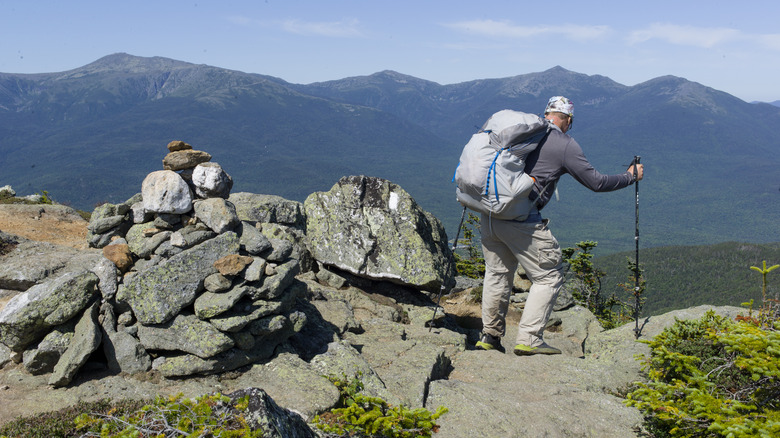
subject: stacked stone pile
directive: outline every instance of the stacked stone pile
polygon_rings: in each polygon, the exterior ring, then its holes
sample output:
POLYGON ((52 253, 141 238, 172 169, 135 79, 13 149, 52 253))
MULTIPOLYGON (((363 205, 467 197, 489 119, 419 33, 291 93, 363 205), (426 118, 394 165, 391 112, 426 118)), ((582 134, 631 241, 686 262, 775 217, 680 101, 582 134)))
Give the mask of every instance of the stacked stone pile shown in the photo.
MULTIPOLYGON (((291 258, 294 244, 273 234, 265 235, 254 221, 241 220, 233 203, 228 200, 233 183, 232 178, 206 152, 194 150, 185 142, 175 141, 168 145, 169 152, 163 160, 163 170, 152 172, 143 181, 141 194, 120 205, 103 205, 96 210, 88 227, 88 238, 91 246, 102 248, 104 256, 113 262, 123 275, 115 299, 119 329, 114 331, 112 317, 103 318, 109 327, 105 332, 133 341, 120 333, 127 333, 139 340, 134 352, 155 351, 154 365, 141 354, 131 355, 132 359, 118 364, 120 370, 137 371, 150 366, 169 377, 229 370, 270 357, 276 346, 283 342, 306 322, 303 312, 291 312, 298 289, 287 290, 300 270, 301 257, 291 258)), ((305 252, 299 245, 297 255, 305 252)))
MULTIPOLYGON (((295 277, 311 271, 320 282, 344 284, 344 279, 327 272, 329 266, 362 277, 433 291, 452 284, 452 266, 441 222, 418 207, 403 189, 379 178, 345 177, 329 192, 312 194, 304 204, 274 196, 231 192, 233 180, 206 152, 194 150, 185 142, 173 141, 163 161, 163 169, 149 173, 143 181, 140 193, 119 204, 105 204, 95 208, 88 226, 87 239, 91 249, 87 256, 63 255, 86 260, 74 267, 62 262, 45 274, 29 275, 0 269, 0 289, 13 288, 24 292, 14 297, 0 313, 0 339, 31 374, 52 373, 48 382, 55 387, 69 384, 82 366, 100 350, 110 371, 132 373, 156 370, 166 378, 222 372, 265 360, 307 323, 306 307, 299 304, 311 295, 311 286, 295 277), (19 274, 28 281, 11 281, 19 274)), ((312 348, 305 342, 298 342, 298 348, 312 348)), ((296 353, 311 356, 311 352, 300 351, 296 353)))

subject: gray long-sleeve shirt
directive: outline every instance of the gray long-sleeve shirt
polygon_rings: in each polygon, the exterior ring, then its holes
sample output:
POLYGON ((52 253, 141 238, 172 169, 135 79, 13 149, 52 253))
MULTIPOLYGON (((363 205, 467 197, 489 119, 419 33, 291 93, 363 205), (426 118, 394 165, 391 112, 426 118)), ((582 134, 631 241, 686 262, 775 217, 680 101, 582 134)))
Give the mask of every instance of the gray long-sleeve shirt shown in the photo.
POLYGON ((634 180, 633 175, 627 171, 621 174, 609 175, 601 174, 589 163, 580 146, 573 138, 554 127, 543 143, 527 157, 526 172, 535 179, 534 193, 538 196, 537 206, 540 211, 547 203, 554 192, 557 182, 562 175, 568 173, 584 186, 595 192, 604 192, 617 190, 632 184, 634 180))

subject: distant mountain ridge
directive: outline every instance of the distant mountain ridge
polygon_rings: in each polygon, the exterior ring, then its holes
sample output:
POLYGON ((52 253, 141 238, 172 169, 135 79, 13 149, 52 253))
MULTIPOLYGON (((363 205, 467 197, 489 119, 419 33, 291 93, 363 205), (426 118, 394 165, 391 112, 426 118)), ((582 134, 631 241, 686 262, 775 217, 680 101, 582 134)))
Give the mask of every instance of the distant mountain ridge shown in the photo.
POLYGON ((371 107, 412 120, 418 120, 441 136, 460 142, 469 137, 475 130, 474 121, 479 121, 480 126, 497 108, 512 107, 520 110, 541 112, 553 89, 559 94, 578 95, 580 105, 595 105, 604 100, 604 96, 623 92, 628 88, 602 76, 589 76, 568 71, 559 66, 542 73, 533 73, 502 79, 485 79, 450 85, 443 85, 390 71, 384 71, 368 76, 348 78, 342 80, 290 86, 300 92, 348 103, 371 107))
MULTIPOLYGON (((751 104, 714 89, 669 75, 629 87, 602 76, 589 76, 557 67, 538 73, 444 85, 391 71, 305 85, 287 83, 284 79, 161 58, 114 54, 65 73, 0 74, 0 184, 12 184, 18 192, 46 190, 58 200, 89 211, 97 202, 119 202, 139 191, 142 177, 161 162, 167 142, 180 139, 211 153, 239 184, 233 190, 275 194, 301 201, 311 192, 327 190, 343 175, 362 174, 385 178, 401 185, 426 209, 442 219, 452 239, 461 209, 454 199, 451 178, 462 146, 491 113, 506 108, 540 113, 550 95, 566 95, 576 102, 573 134, 597 169, 605 173, 621 172, 637 154, 647 166, 647 179, 640 184, 641 244, 648 246, 679 244, 695 245, 727 241, 769 242, 778 240, 780 140, 775 137, 780 123, 780 108, 767 104, 751 104)), ((593 194, 565 176, 559 187, 561 202, 552 201, 545 211, 553 220, 554 231, 564 246, 583 239, 599 241, 599 250, 611 252, 633 248, 634 192, 628 189, 610 194, 593 194)))

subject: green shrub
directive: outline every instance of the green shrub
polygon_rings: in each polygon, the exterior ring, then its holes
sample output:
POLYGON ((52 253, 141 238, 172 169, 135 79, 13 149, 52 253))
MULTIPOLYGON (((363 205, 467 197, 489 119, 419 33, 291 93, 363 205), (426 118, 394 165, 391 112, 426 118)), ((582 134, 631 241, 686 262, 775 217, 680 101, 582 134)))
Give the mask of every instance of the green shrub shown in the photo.
POLYGON ((651 347, 651 355, 644 359, 648 382, 639 384, 627 397, 626 403, 645 413, 649 429, 658 436, 691 437, 725 436, 730 437, 769 437, 780 436, 780 331, 759 327, 745 320, 733 321, 709 311, 702 319, 691 321, 678 321, 651 341, 643 341, 651 347))
POLYGON ((48 191, 42 189, 41 194, 41 199, 40 203, 50 205, 54 204, 54 200, 50 197, 48 191))
POLYGON ((424 408, 410 409, 403 406, 393 407, 380 398, 367 396, 360 393, 363 387, 358 377, 352 379, 328 377, 340 391, 340 399, 338 407, 315 417, 313 422, 318 428, 331 436, 346 437, 428 438, 439 429, 435 421, 447 411, 446 407, 441 406, 433 413, 424 408))
POLYGON ((248 397, 233 400, 220 394, 208 395, 193 399, 184 398, 180 395, 167 398, 158 397, 153 401, 122 401, 116 402, 105 400, 89 403, 80 403, 73 407, 54 412, 13 420, 0 428, 0 438, 113 437, 117 438, 190 436, 195 437, 219 436, 227 438, 262 437, 262 431, 250 429, 243 416, 248 406, 248 397))
POLYGON ((776 269, 780 268, 780 265, 775 265, 768 267, 765 259, 762 268, 752 266, 749 268, 762 274, 762 306, 759 310, 757 320, 759 326, 767 326, 773 322, 780 318, 780 300, 767 297, 767 274, 776 269))
POLYGON ((472 288, 471 292, 468 298, 468 301, 474 303, 480 303, 482 302, 483 290, 483 286, 479 286, 472 288))
POLYGON ((150 400, 127 400, 115 402, 106 399, 95 402, 80 402, 74 406, 57 411, 38 414, 33 416, 16 418, 0 427, 0 437, 7 438, 33 438, 78 437, 82 434, 77 432, 73 419, 83 412, 90 412, 96 415, 122 415, 139 409, 150 402, 150 400))
POLYGON ((573 278, 569 282, 569 288, 575 301, 591 311, 605 329, 614 328, 629 320, 624 309, 628 307, 618 299, 615 294, 605 297, 602 292, 602 279, 606 274, 594 265, 592 260, 593 256, 591 252, 598 244, 594 241, 580 241, 576 246, 562 249, 563 262, 568 265, 568 270, 573 278))
POLYGON ((180 394, 169 398, 157 397, 154 402, 129 415, 118 416, 111 413, 107 415, 81 414, 75 420, 76 427, 85 434, 81 436, 128 438, 133 437, 151 437, 188 436, 199 437, 218 436, 228 438, 249 437, 262 437, 262 431, 251 429, 242 415, 248 407, 248 396, 235 400, 220 394, 207 395, 194 399, 185 398, 180 394))
POLYGON ((485 264, 481 249, 481 244, 475 240, 475 234, 474 229, 479 229, 480 225, 480 218, 469 212, 466 224, 462 226, 463 234, 463 238, 458 240, 456 247, 461 249, 461 253, 465 247, 465 256, 456 251, 454 254, 457 274, 463 276, 476 279, 483 279, 485 271, 485 264))

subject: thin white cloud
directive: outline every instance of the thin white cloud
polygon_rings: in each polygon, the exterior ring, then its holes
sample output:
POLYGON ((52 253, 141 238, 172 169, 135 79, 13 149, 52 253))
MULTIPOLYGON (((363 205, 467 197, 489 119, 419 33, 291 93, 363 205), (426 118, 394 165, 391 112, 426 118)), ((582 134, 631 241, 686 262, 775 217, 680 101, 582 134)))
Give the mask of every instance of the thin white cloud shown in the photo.
POLYGON ((300 35, 309 36, 340 37, 360 37, 364 35, 361 29, 360 22, 356 19, 349 19, 333 22, 310 22, 294 19, 281 22, 282 29, 287 32, 300 35))
POLYGON ((768 34, 759 36, 759 42, 766 47, 775 50, 780 50, 780 34, 768 34))
POLYGON ((611 31, 610 26, 600 25, 587 26, 567 24, 524 26, 515 25, 507 21, 498 21, 497 20, 473 20, 444 24, 444 26, 466 33, 493 37, 510 38, 529 38, 543 36, 562 36, 576 41, 597 39, 608 35, 611 31))
POLYGON ((345 19, 340 21, 326 22, 313 22, 294 19, 290 19, 282 21, 273 21, 259 20, 243 16, 232 16, 226 17, 227 21, 239 26, 257 26, 265 28, 269 28, 280 29, 288 33, 307 36, 336 37, 361 37, 365 35, 358 19, 345 19))
POLYGON ((627 40, 631 44, 643 43, 655 39, 665 41, 671 44, 710 48, 720 44, 744 39, 745 37, 739 30, 728 28, 718 27, 710 28, 678 25, 665 23, 655 23, 646 28, 631 32, 627 40))

